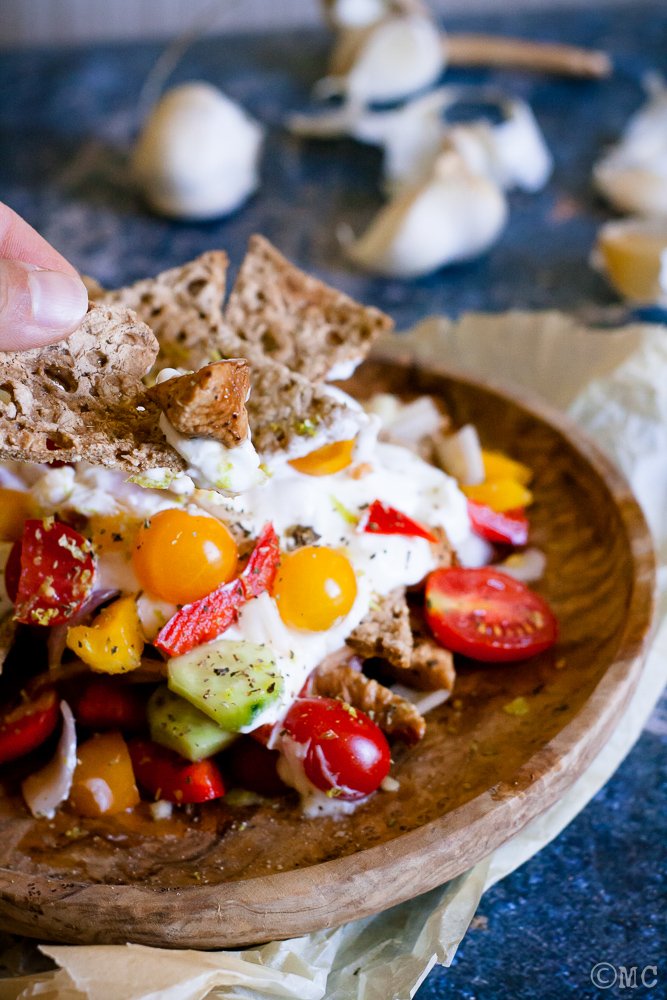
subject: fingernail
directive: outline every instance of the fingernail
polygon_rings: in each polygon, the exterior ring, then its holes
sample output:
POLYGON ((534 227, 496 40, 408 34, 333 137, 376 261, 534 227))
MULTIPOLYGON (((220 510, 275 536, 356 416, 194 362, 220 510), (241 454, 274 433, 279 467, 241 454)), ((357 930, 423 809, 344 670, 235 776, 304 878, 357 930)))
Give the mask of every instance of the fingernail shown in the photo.
POLYGON ((34 321, 37 325, 47 329, 70 331, 78 326, 87 312, 88 304, 88 294, 83 282, 77 277, 63 272, 46 270, 36 270, 29 273, 28 280, 32 303, 32 312, 34 321))

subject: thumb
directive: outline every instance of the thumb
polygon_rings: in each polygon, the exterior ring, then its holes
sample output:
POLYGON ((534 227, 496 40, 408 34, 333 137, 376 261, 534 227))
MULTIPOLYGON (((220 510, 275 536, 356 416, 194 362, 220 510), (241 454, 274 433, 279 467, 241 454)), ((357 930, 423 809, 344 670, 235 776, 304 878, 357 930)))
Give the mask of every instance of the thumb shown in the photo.
POLYGON ((82 322, 88 307, 88 296, 86 288, 78 275, 58 270, 47 270, 19 260, 0 259, 0 350, 13 351, 43 346, 62 339, 74 330, 82 322))

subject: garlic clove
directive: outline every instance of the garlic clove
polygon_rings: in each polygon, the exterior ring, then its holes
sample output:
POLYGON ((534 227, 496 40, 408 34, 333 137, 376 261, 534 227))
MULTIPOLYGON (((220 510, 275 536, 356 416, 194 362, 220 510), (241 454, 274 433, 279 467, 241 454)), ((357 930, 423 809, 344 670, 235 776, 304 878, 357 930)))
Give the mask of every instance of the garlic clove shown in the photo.
POLYGON ((143 128, 132 157, 133 173, 148 202, 159 213, 176 218, 213 219, 234 212, 258 186, 258 162, 264 131, 245 111, 214 86, 203 83, 188 83, 168 91, 157 104, 143 128))
POLYGON ((477 257, 490 247, 500 235, 507 218, 507 204, 504 194, 494 182, 485 177, 474 174, 456 149, 447 149, 439 156, 431 176, 422 185, 403 189, 378 214, 362 237, 345 248, 351 259, 361 267, 371 272, 386 276, 408 278, 429 274, 448 264, 477 257))
POLYGON ((613 221, 603 226, 597 234, 596 255, 608 280, 620 295, 634 302, 667 305, 667 221, 644 218, 613 221))
POLYGON ((434 84, 442 72, 445 64, 443 47, 439 30, 427 16, 393 16, 380 21, 365 38, 345 81, 345 90, 350 98, 365 103, 398 101, 434 84))
POLYGON ((645 215, 655 215, 667 217, 667 85, 659 78, 654 78, 648 82, 650 99, 630 119, 620 142, 607 153, 594 167, 593 176, 597 186, 613 205, 622 211, 645 215))

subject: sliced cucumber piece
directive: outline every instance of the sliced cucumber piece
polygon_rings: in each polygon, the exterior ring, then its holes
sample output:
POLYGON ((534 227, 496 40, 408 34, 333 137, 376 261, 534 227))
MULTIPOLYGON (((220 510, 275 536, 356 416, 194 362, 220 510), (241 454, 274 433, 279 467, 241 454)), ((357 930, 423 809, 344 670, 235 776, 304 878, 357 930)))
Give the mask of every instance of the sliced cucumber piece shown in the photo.
POLYGON ((237 734, 225 731, 214 721, 185 699, 174 693, 165 684, 156 689, 148 702, 147 711, 150 730, 152 740, 175 751, 190 761, 195 762, 205 759, 221 751, 237 738, 237 734))
POLYGON ((219 640, 168 661, 168 683, 170 689, 180 695, 216 722, 226 731, 234 732, 249 724, 268 706, 279 698, 283 690, 283 679, 277 668, 274 656, 267 646, 243 641, 219 640))

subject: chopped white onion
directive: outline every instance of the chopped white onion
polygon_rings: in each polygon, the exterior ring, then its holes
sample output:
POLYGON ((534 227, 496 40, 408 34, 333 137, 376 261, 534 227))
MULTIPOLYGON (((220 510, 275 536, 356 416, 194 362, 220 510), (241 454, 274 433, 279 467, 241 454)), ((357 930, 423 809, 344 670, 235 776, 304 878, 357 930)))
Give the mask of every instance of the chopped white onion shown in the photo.
POLYGON ((383 429, 395 440, 409 446, 416 445, 423 437, 435 434, 441 430, 444 420, 443 416, 431 397, 423 396, 408 404, 403 404, 398 397, 383 393, 375 395, 366 407, 367 411, 380 417, 383 429))
POLYGON ((77 742, 74 718, 67 702, 61 701, 60 708, 63 722, 61 736, 54 757, 41 769, 24 780, 22 790, 26 804, 35 818, 54 818, 56 808, 69 796, 77 760, 77 742))
POLYGON ((437 462, 443 470, 454 477, 462 486, 473 486, 485 482, 485 470, 481 446, 476 428, 471 424, 466 424, 455 433, 446 435, 438 434, 434 439, 434 449, 437 462))
POLYGON ((423 715, 445 702, 451 696, 451 691, 446 689, 426 692, 410 688, 400 684, 393 684, 390 691, 408 701, 415 706, 418 712, 423 715))
POLYGON ((521 582, 526 583, 537 581, 543 576, 546 565, 546 556, 542 551, 536 548, 529 548, 522 552, 513 553, 501 564, 497 568, 521 582))

